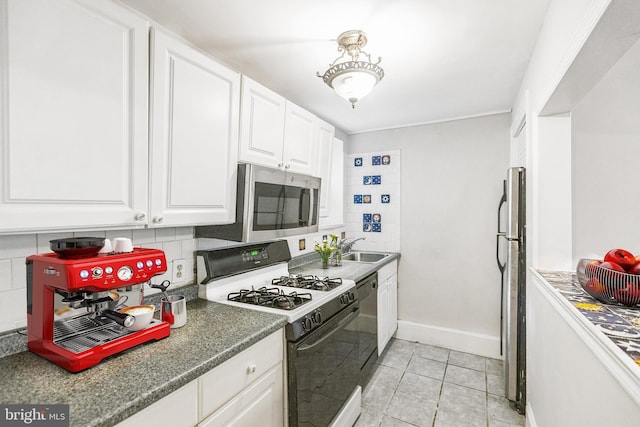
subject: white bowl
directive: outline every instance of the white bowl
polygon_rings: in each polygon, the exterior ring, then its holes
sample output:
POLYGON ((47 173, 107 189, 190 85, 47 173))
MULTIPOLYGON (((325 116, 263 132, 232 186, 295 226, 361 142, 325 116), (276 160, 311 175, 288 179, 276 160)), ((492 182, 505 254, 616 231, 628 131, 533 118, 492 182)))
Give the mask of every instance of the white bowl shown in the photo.
POLYGON ((136 331, 144 329, 151 321, 155 310, 155 306, 151 305, 140 305, 138 306, 133 306, 124 308, 118 311, 121 313, 130 315, 134 317, 135 321, 133 325, 127 328, 136 331))

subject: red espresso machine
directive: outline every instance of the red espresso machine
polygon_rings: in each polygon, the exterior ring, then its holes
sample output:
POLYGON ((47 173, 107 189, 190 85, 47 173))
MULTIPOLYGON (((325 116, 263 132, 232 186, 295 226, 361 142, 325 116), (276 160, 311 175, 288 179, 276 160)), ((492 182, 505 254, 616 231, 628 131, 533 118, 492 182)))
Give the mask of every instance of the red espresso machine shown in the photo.
POLYGON ((100 363, 103 359, 144 343, 170 336, 170 324, 154 319, 142 330, 134 331, 125 327, 133 320, 128 316, 115 311, 112 290, 129 287, 149 281, 154 276, 166 272, 167 264, 164 252, 157 249, 135 248, 132 253, 100 254, 64 256, 60 253, 50 253, 28 256, 27 261, 27 330, 29 350, 53 362, 71 372, 78 372, 100 363), (67 305, 79 314, 61 319, 56 316, 54 307, 58 304, 67 305))

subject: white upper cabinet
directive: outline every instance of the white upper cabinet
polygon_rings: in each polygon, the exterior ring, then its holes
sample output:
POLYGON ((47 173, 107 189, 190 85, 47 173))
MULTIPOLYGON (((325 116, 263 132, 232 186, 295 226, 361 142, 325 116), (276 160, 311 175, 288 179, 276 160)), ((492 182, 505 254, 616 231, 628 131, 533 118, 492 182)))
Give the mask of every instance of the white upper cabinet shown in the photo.
POLYGON ((341 140, 334 138, 335 132, 335 128, 331 125, 317 118, 317 147, 316 164, 317 170, 315 174, 321 178, 319 225, 322 228, 338 226, 343 225, 343 143, 341 140))
POLYGON ((240 75, 187 44, 153 28, 151 35, 152 41, 151 106, 150 181, 150 227, 233 223, 235 216, 235 204, 240 102, 240 75))
POLYGON ((5 233, 55 229, 139 226, 146 224, 147 201, 147 171, 148 25, 145 20, 112 2, 69 0, 0 0, 0 140, 0 231, 5 233))
POLYGON ((239 160, 245 162, 311 175, 315 172, 315 164, 313 158, 315 151, 315 116, 247 77, 243 76, 242 91, 239 160))
POLYGON ((283 157, 283 166, 286 170, 309 175, 315 174, 316 170, 315 161, 314 157, 316 148, 316 117, 312 114, 291 102, 287 101, 286 106, 283 157))
POLYGON ((272 167, 281 167, 284 136, 284 127, 286 102, 284 98, 245 76, 242 76, 241 126, 240 135, 240 149, 239 153, 241 161, 272 167))

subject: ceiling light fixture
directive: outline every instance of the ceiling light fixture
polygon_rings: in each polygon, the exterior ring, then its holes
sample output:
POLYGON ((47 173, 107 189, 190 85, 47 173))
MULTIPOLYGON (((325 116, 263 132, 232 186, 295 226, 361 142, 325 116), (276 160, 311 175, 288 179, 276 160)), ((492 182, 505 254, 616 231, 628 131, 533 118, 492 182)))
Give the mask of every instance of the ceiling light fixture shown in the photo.
POLYGON ((376 63, 372 63, 370 54, 361 49, 367 44, 367 38, 364 32, 357 30, 350 30, 338 35, 338 51, 343 54, 331 63, 329 69, 322 75, 315 73, 329 86, 334 89, 337 94, 351 103, 354 109, 356 103, 368 94, 384 76, 384 70, 378 65, 381 61, 381 56, 376 63), (366 56, 367 61, 359 60, 361 55, 366 56), (352 59, 344 57, 348 54, 352 59))

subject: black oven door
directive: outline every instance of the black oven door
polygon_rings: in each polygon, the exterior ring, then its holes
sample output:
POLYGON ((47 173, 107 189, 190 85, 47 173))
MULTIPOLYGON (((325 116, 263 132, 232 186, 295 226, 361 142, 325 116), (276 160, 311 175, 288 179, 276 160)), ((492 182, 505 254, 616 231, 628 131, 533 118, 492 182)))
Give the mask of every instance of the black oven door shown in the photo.
POLYGON ((288 342, 289 427, 304 426, 328 426, 358 385, 360 376, 359 343, 357 327, 357 319, 360 308, 356 305, 344 310, 297 343, 288 342))

